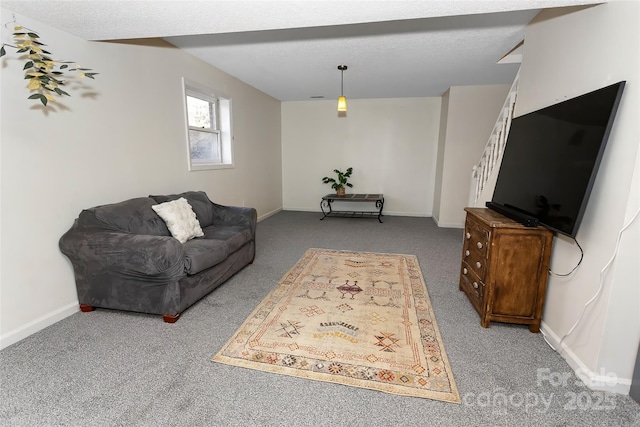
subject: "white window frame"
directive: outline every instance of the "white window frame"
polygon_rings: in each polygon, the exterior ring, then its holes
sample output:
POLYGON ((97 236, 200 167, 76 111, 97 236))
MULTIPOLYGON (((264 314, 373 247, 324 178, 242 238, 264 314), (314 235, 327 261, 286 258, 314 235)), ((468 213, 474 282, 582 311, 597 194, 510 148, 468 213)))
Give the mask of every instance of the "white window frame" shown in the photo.
POLYGON ((187 152, 188 170, 193 171, 234 168, 233 160, 232 107, 231 98, 223 93, 196 82, 183 78, 184 117, 187 152), (192 158, 189 130, 209 132, 217 135, 221 158, 221 162, 201 161, 192 158), (189 126, 187 100, 187 96, 191 96, 215 104, 215 127, 211 129, 201 129, 189 126))

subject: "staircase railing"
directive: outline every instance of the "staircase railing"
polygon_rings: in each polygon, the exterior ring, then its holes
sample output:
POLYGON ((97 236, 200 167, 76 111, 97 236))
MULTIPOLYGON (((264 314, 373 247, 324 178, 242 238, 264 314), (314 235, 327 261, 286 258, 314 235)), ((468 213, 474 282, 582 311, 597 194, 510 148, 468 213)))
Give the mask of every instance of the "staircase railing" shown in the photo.
POLYGON ((488 142, 478 163, 472 169, 469 206, 475 206, 496 166, 499 166, 506 143, 515 107, 519 77, 519 71, 518 71, 489 138, 488 142))

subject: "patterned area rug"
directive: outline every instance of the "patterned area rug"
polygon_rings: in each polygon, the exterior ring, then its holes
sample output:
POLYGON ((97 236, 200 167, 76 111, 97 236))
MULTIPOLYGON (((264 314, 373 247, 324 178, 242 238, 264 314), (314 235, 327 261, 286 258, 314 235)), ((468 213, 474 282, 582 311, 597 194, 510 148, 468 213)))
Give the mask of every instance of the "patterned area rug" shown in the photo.
POLYGON ((222 363, 265 371, 377 390, 390 393, 460 403, 459 396, 416 257, 412 255, 385 254, 317 249, 309 249, 300 260, 281 280, 277 287, 266 297, 212 360, 222 363))

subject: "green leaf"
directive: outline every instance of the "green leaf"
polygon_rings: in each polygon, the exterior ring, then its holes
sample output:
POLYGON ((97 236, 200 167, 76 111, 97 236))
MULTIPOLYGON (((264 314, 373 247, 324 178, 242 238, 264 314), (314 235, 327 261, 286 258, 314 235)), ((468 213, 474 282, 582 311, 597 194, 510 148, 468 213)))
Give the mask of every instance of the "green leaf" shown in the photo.
POLYGON ((61 64, 60 69, 64 69, 68 68, 68 65, 62 65, 61 64))
POLYGON ((21 32, 15 32, 14 31, 13 36, 20 35, 24 35, 27 33, 21 32))
POLYGON ((29 49, 28 48, 25 48, 17 50, 17 53, 21 53, 29 51, 29 49))
POLYGON ((42 103, 45 107, 46 106, 48 101, 44 95, 40 94, 34 94, 30 96, 29 95, 28 99, 39 99, 42 103))
POLYGON ((78 70, 85 71, 89 71, 92 69, 88 68, 78 68, 78 70))
POLYGON ((6 51, 4 45, 0 48, 0 57, 4 56, 5 54, 6 56, 6 51))
POLYGON ((100 74, 98 73, 85 73, 85 77, 90 78, 95 80, 94 75, 100 74))
POLYGON ((52 71, 51 74, 58 75, 64 75, 64 73, 59 71, 52 71))
POLYGON ((62 95, 71 96, 68 93, 58 88, 55 88, 54 91, 60 95, 62 95))
POLYGON ((29 37, 34 38, 39 38, 39 35, 35 33, 31 32, 27 33, 29 37))
POLYGON ((45 54, 49 54, 50 56, 51 53, 45 50, 42 50, 42 53, 45 54))
POLYGON ((25 70, 29 68, 33 68, 34 66, 34 65, 33 61, 28 61, 30 62, 25 63, 23 70, 25 70))

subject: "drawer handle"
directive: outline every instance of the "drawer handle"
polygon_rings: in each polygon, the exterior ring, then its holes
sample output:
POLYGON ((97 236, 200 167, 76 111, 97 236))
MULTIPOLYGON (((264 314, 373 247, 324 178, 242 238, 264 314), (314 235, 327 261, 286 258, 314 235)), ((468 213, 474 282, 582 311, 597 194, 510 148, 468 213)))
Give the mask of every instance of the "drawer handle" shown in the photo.
POLYGON ((477 282, 473 282, 473 285, 474 289, 478 289, 478 287, 479 287, 477 282))
POLYGON ((476 262, 476 266, 477 268, 481 268, 482 264, 480 262, 476 262))
POLYGON ((465 268, 463 268, 463 274, 465 274, 465 276, 468 272, 469 271, 465 268))
POLYGON ((470 255, 470 251, 468 250, 465 251, 465 256, 469 256, 470 255))
POLYGON ((466 239, 470 239, 471 236, 469 232, 467 232, 466 235, 466 239))
POLYGON ((481 249, 483 248, 483 244, 480 242, 478 242, 477 245, 478 248, 481 249))

